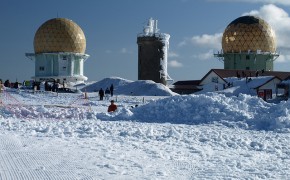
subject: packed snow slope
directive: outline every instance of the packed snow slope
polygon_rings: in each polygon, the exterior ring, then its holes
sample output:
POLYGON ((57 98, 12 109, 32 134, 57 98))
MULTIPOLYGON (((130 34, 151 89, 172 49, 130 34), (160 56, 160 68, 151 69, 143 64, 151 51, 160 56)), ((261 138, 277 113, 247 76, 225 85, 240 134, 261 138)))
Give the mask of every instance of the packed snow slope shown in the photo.
MULTIPOLYGON (((28 91, 6 89, 0 96, 0 179, 116 179, 173 179, 289 179, 290 175, 290 104, 287 100, 276 104, 268 103, 258 98, 243 94, 236 96, 230 96, 219 93, 207 93, 194 95, 156 96, 148 96, 118 95, 109 98, 116 100, 118 111, 111 113, 107 113, 107 108, 110 103, 109 100, 100 101, 96 92, 88 92, 88 98, 84 99, 84 94, 73 94, 44 92, 35 94, 28 91)), ((130 81, 126 86, 131 90, 135 88, 130 81)), ((151 90, 157 94, 161 89, 151 90)), ((116 82, 116 92, 118 87, 116 82)))
POLYGON ((163 85, 163 84, 152 82, 154 81, 148 80, 144 80, 132 81, 117 77, 112 77, 110 78, 106 78, 100 81, 91 84, 80 89, 84 92, 98 92, 101 88, 106 91, 106 88, 110 88, 111 85, 115 86, 114 87, 114 94, 119 95, 123 95, 144 96, 169 96, 176 95, 176 93, 172 92, 168 87, 163 85))

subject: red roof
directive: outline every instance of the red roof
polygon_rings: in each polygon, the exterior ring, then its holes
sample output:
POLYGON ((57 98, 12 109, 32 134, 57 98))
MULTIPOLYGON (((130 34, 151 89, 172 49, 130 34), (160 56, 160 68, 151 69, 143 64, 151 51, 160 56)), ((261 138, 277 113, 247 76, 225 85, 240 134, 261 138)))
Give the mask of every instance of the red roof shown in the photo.
MULTIPOLYGON (((219 76, 222 78, 234 77, 238 77, 237 76, 239 73, 240 77, 255 77, 257 71, 249 70, 242 70, 224 69, 212 69, 200 80, 202 81, 206 78, 208 74, 209 74, 213 71, 214 72, 219 76)), ((267 71, 261 72, 263 71, 258 71, 258 76, 275 76, 283 80, 290 76, 290 72, 274 71, 267 71)))

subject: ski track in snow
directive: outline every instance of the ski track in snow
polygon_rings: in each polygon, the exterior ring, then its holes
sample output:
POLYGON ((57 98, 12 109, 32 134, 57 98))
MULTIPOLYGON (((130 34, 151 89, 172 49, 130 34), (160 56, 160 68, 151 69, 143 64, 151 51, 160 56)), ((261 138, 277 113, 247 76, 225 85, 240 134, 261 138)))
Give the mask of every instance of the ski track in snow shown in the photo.
POLYGON ((82 168, 81 164, 77 164, 73 163, 70 159, 64 159, 65 153, 64 155, 62 151, 54 149, 44 149, 36 147, 29 149, 29 144, 34 142, 21 142, 18 138, 5 135, 1 135, 0 138, 1 143, 0 150, 0 179, 25 179, 29 180, 34 179, 80 179, 78 178, 87 179, 94 179, 92 175, 96 173, 90 172, 87 169, 85 174, 80 171, 82 168))
MULTIPOLYGON (((83 94, 32 94, 21 92, 10 92, 15 99, 11 102, 11 97, 3 98, 3 106, 0 111, 0 179, 158 179, 288 179, 290 175, 290 145, 289 140, 287 102, 281 104, 285 109, 281 111, 277 105, 270 105, 256 99, 250 99, 246 96, 227 99, 222 95, 214 96, 199 95, 202 102, 197 103, 198 98, 185 96, 169 98, 167 102, 166 97, 146 97, 143 105, 143 97, 127 96, 117 96, 117 102, 120 110, 112 114, 106 113, 108 101, 99 102, 96 93, 89 93, 89 100, 83 99, 83 94), (179 115, 180 110, 171 103, 176 102, 181 107, 193 108, 192 104, 208 106, 212 104, 208 109, 217 115, 194 125, 188 124, 188 116, 179 115), (247 121, 254 116, 255 111, 263 112, 270 109, 281 114, 265 114, 276 119, 278 124, 271 124, 273 131, 267 130, 268 126, 261 126, 259 120, 256 126, 247 121), (225 118, 224 112, 231 114, 233 118, 222 121, 213 118, 225 118), (148 113, 152 111, 159 111, 159 115, 155 117, 148 113), (248 113, 242 118, 238 116, 241 112, 248 113), (139 103, 140 107, 131 109, 131 106, 139 103), (169 110, 162 109, 162 105, 168 106, 169 110), (240 118, 239 122, 233 121, 236 117, 240 118), (260 109, 256 108, 255 104, 259 104, 260 109), (232 107, 239 106, 238 110, 232 107), (139 112, 144 111, 144 116, 139 112)), ((200 107, 195 111, 195 118, 201 121, 203 117, 199 117, 197 111, 202 115, 210 112, 200 107)))

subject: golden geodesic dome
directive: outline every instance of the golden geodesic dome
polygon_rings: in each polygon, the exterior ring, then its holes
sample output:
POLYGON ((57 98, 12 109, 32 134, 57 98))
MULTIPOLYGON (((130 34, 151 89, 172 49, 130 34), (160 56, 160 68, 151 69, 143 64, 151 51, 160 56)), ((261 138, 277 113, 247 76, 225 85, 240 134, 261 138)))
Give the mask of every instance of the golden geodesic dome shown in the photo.
POLYGON ((274 53, 276 50, 276 41, 275 34, 269 24, 262 19, 258 17, 252 16, 243 16, 236 19, 229 24, 225 30, 223 34, 222 41, 222 48, 224 53, 229 53, 250 52, 248 51, 255 52, 259 51, 262 52, 270 52, 274 53))
POLYGON ((64 52, 85 53, 86 45, 86 39, 84 34, 82 30, 76 23, 71 20, 64 18, 55 18, 47 21, 39 27, 34 37, 34 49, 35 53, 41 53, 64 52))

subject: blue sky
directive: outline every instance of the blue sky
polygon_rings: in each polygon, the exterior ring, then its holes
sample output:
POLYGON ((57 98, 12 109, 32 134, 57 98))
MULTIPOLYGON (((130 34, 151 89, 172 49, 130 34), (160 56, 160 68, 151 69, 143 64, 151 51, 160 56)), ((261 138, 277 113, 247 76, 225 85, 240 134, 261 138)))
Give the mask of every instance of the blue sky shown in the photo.
POLYGON ((148 0, 144 1, 136 0, 86 0, 82 1, 76 0, 52 0, 48 1, 38 0, 21 1, 13 0, 3 0, 0 7, 1 37, 0 49, 1 53, 0 78, 4 80, 9 79, 13 82, 17 79, 21 81, 30 79, 34 74, 34 62, 25 57, 25 53, 33 51, 33 41, 34 35, 39 26, 51 18, 62 17, 70 19, 77 23, 84 31, 87 41, 86 53, 91 57, 85 62, 84 69, 85 74, 89 79, 89 81, 98 80, 108 77, 116 76, 132 80, 137 80, 137 34, 143 32, 143 27, 150 17, 157 19, 160 32, 171 34, 168 62, 168 73, 175 81, 184 80, 201 79, 211 68, 223 68, 223 63, 213 57, 213 53, 221 50, 221 39, 223 31, 230 22, 242 15, 250 14, 259 16, 268 22, 276 32, 277 40, 277 50, 281 55, 274 63, 274 71, 290 71, 290 1, 286 0, 148 0))

